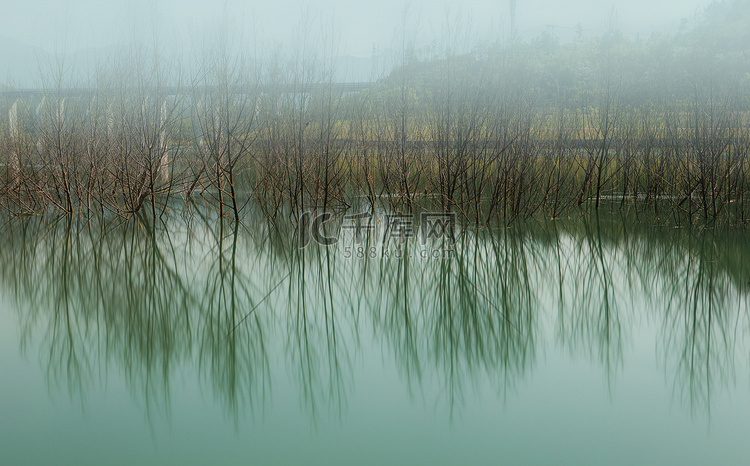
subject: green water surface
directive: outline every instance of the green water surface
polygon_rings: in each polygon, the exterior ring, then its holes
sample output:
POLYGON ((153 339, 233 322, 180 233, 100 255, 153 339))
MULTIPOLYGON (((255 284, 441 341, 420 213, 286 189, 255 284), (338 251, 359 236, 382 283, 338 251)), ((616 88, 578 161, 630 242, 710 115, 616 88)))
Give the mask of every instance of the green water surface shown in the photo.
POLYGON ((750 358, 748 304, 750 285, 750 235, 744 231, 657 227, 617 215, 588 215, 573 219, 516 223, 508 228, 459 228, 454 242, 421 244, 418 238, 382 245, 376 236, 358 244, 345 235, 336 245, 299 248, 293 229, 246 221, 239 227, 204 217, 102 223, 69 220, 15 219, 2 226, 0 253, 0 464, 748 464, 750 431, 750 358))

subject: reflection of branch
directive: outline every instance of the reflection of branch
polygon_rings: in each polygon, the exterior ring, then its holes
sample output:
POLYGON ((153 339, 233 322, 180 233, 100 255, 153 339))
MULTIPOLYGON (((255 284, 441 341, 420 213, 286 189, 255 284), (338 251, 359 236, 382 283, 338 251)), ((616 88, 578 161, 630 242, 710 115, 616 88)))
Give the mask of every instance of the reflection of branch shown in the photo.
MULTIPOLYGON (((727 284, 722 282, 722 276, 715 271, 715 260, 716 252, 711 241, 711 235, 705 232, 699 239, 697 254, 689 252, 681 273, 681 281, 684 285, 684 295, 675 295, 664 316, 665 352, 665 359, 676 358, 675 387, 688 402, 692 410, 699 405, 705 405, 710 412, 710 402, 713 383, 726 384, 733 373, 735 348, 735 344, 729 318, 733 310, 725 298, 728 290, 727 284)), ((681 288, 678 283, 674 283, 675 292, 681 288)))
POLYGON ((254 307, 247 313, 243 317, 240 321, 236 323, 232 329, 227 333, 227 338, 241 325, 245 322, 248 317, 276 290, 283 282, 291 276, 292 272, 290 271, 279 281, 277 283, 261 300, 256 303, 254 307))
POLYGON ((48 379, 83 397, 101 366, 110 365, 122 374, 134 396, 145 399, 147 410, 168 409, 176 370, 197 366, 199 382, 206 382, 219 403, 237 420, 241 412, 263 403, 271 386, 272 344, 277 343, 298 385, 302 402, 313 418, 326 410, 340 414, 345 404, 361 333, 388 354, 413 395, 436 378, 451 409, 456 409, 475 381, 488 378, 500 394, 509 391, 532 367, 547 318, 543 304, 557 302, 555 334, 570 351, 582 351, 604 367, 609 377, 623 360, 623 340, 638 316, 653 307, 662 326, 661 348, 676 389, 693 407, 709 406, 712 391, 733 376, 735 352, 742 351, 731 326, 743 316, 739 283, 750 271, 747 246, 739 236, 734 243, 716 233, 690 234, 628 226, 624 222, 587 221, 519 224, 497 231, 466 230, 453 245, 453 254, 441 260, 418 260, 419 245, 407 240, 399 257, 344 260, 335 248, 310 246, 302 251, 290 246, 291 227, 248 224, 226 229, 223 220, 196 214, 187 226, 172 218, 163 223, 144 216, 117 225, 23 219, 3 228, 8 247, 0 248, 0 285, 12 291, 20 307, 24 348, 40 332, 48 379), (623 305, 629 295, 636 306, 623 305))
MULTIPOLYGON (((569 313, 560 315, 558 322, 558 334, 573 349, 578 345, 595 355, 605 367, 610 381, 615 369, 623 363, 622 328, 620 310, 614 298, 614 287, 611 269, 617 262, 617 249, 610 250, 605 243, 604 228, 596 214, 594 224, 584 217, 579 225, 583 227, 576 249, 566 251, 566 256, 570 257, 573 267, 567 267, 572 275, 571 288, 562 293, 560 299, 564 299, 564 294, 569 294, 572 300, 569 306, 569 313)), ((558 271, 563 268, 558 264, 558 271)), ((556 257, 561 258, 559 252, 556 257)))
POLYGON ((512 242, 510 235, 504 243, 507 249, 500 248, 491 235, 479 237, 472 235, 462 235, 449 259, 440 260, 414 261, 409 257, 418 257, 417 244, 405 242, 399 258, 379 261, 380 273, 377 287, 373 292, 377 298, 369 301, 380 304, 371 310, 378 332, 383 332, 387 344, 392 347, 397 365, 401 367, 409 385, 421 383, 425 368, 433 367, 443 382, 447 399, 451 408, 462 401, 464 388, 483 373, 500 383, 500 389, 512 386, 533 354, 532 304, 534 300, 529 285, 530 281, 523 263, 522 241, 512 242))
POLYGON ((301 385, 301 395, 314 421, 317 417, 321 398, 326 397, 327 406, 340 414, 345 402, 344 370, 351 371, 350 352, 347 335, 342 332, 353 329, 352 325, 345 325, 347 314, 342 311, 347 308, 345 289, 351 277, 341 273, 332 265, 330 252, 325 248, 310 248, 296 251, 292 265, 296 279, 289 282, 287 318, 287 347, 301 385), (324 382, 320 379, 327 372, 328 380, 324 382), (335 286, 340 280, 345 282, 342 286, 335 286))

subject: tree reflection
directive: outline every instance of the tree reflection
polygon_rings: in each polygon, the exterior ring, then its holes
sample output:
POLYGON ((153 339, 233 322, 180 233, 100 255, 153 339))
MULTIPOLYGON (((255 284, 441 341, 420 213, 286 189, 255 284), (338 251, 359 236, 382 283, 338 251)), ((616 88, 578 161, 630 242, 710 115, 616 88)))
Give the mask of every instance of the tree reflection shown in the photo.
MULTIPOLYGON (((124 378, 134 398, 143 402, 147 412, 169 417, 175 377, 184 380, 192 371, 234 422, 268 406, 275 381, 287 374, 297 386, 302 408, 314 422, 321 415, 342 416, 357 379, 357 356, 376 347, 394 365, 412 397, 426 396, 436 387, 451 413, 460 408, 471 390, 485 381, 502 397, 533 370, 540 353, 564 348, 573 355, 583 354, 600 367, 611 385, 617 370, 628 362, 624 348, 642 325, 657 322, 661 332, 655 347, 676 395, 694 409, 709 409, 713 391, 732 387, 739 355, 747 353, 747 299, 750 251, 741 233, 652 228, 627 218, 590 216, 568 221, 532 222, 489 230, 465 229, 452 241, 424 245, 413 239, 391 245, 392 255, 346 256, 342 246, 298 248, 292 227, 258 222, 229 223, 195 206, 189 219, 136 217, 119 223, 112 220, 27 218, 9 220, 1 230, 7 246, 0 250, 0 285, 13 294, 22 322, 22 350, 38 347, 50 385, 85 400, 90 389, 113 375, 124 378), (425 250, 451 250, 451 254, 423 255, 425 250)), ((377 234, 363 239, 365 250, 382 245, 377 234)))
MULTIPOLYGON (((561 296, 561 306, 568 310, 557 319, 560 339, 573 350, 578 347, 599 361, 604 366, 609 382, 622 363, 623 352, 621 312, 616 299, 611 268, 618 267, 619 251, 617 247, 608 247, 610 243, 606 236, 608 232, 604 231, 597 211, 592 220, 586 217, 582 218, 580 224, 581 232, 575 240, 575 246, 564 255, 574 258, 566 264, 570 288, 561 296), (570 300, 569 307, 562 304, 566 298, 570 300)), ((562 256, 558 250, 557 257, 562 256)))
POLYGON ((534 299, 528 274, 526 243, 512 234, 501 240, 491 235, 481 238, 472 233, 460 236, 451 254, 426 261, 416 245, 407 242, 400 246, 404 252, 380 263, 380 281, 377 292, 381 305, 372 309, 376 332, 382 334, 410 388, 420 386, 425 371, 439 379, 451 410, 464 400, 466 388, 482 378, 493 380, 497 389, 503 391, 513 384, 534 358, 534 299))
MULTIPOLYGON (((262 289, 247 274, 245 264, 238 264, 238 241, 240 228, 226 229, 225 221, 219 220, 216 232, 208 225, 204 225, 210 233, 209 238, 215 241, 215 248, 209 248, 208 256, 203 259, 207 266, 206 271, 195 277, 196 289, 200 291, 198 322, 195 326, 198 334, 197 357, 201 372, 213 389, 215 396, 224 406, 237 424, 239 413, 247 408, 252 411, 256 405, 262 406, 270 390, 270 370, 265 338, 269 324, 268 313, 254 312, 260 304, 262 289)), ((257 264, 258 257, 247 257, 251 265, 257 264)))
POLYGON ((338 273, 330 251, 325 247, 296 250, 291 261, 291 273, 286 297, 287 307, 281 310, 285 322, 283 334, 292 372, 298 381, 303 402, 311 414, 314 422, 322 403, 338 416, 342 413, 346 399, 346 381, 351 369, 350 347, 353 339, 351 322, 346 322, 352 316, 345 311, 349 308, 347 294, 340 291, 346 287, 340 281, 347 277, 338 273))
POLYGON ((675 393, 694 410, 698 407, 710 408, 712 391, 725 389, 734 382, 735 358, 742 351, 737 340, 743 336, 743 330, 747 328, 746 299, 733 285, 731 269, 727 270, 721 260, 720 243, 712 232, 705 232, 698 236, 689 235, 681 262, 676 264, 661 278, 665 279, 663 286, 669 297, 662 316, 663 328, 663 358, 666 372, 674 374, 675 393))

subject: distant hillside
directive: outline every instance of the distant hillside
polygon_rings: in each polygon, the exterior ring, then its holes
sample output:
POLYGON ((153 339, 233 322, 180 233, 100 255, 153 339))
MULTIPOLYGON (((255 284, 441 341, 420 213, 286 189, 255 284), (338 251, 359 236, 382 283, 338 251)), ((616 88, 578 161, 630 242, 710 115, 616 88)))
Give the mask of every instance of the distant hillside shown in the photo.
POLYGON ((412 56, 379 82, 382 89, 404 86, 412 89, 418 98, 484 85, 491 82, 511 93, 526 92, 524 98, 540 105, 576 107, 594 105, 608 92, 615 92, 623 105, 638 105, 678 96, 694 96, 695 85, 750 88, 750 0, 713 2, 692 22, 685 21, 680 31, 673 34, 658 34, 645 39, 627 37, 615 29, 597 37, 580 37, 576 41, 564 43, 547 31, 529 41, 480 45, 471 53, 455 55, 412 56))
POLYGON ((686 33, 686 39, 693 45, 700 45, 713 48, 713 51, 723 53, 750 53, 750 0, 717 1, 707 7, 692 30, 686 33))

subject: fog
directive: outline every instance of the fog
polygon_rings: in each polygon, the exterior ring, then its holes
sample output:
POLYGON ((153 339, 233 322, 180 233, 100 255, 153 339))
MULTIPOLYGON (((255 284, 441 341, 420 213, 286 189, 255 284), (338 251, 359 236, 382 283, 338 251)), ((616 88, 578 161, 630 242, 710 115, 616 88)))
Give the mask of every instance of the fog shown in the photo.
POLYGON ((308 208, 350 207, 365 199, 373 212, 384 199, 393 210, 429 207, 434 200, 444 212, 455 208, 476 224, 528 218, 539 214, 554 218, 589 204, 597 209, 615 199, 622 210, 631 206, 668 215, 676 224, 703 222, 749 223, 745 208, 750 197, 750 52, 750 1, 694 2, 566 3, 520 1, 441 3, 385 1, 374 4, 278 2, 258 4, 191 2, 132 2, 111 8, 87 2, 17 4, 4 6, 2 55, 7 77, 0 88, 0 160, 0 200, 7 199, 10 212, 27 214, 47 209, 128 216, 146 209, 156 217, 173 203, 210 192, 220 217, 231 215, 238 222, 250 200, 271 222, 283 217, 297 219, 308 208))
POLYGON ((750 417, 750 351, 750 0, 588 1, 516 0, 435 2, 273 1, 0 1, 0 334, 0 453, 7 464, 100 464, 114 461, 161 464, 254 462, 264 464, 357 464, 364 455, 373 464, 543 464, 660 463, 744 464, 750 417))
MULTIPOLYGON (((387 71, 392 49, 398 49, 398 38, 404 27, 417 48, 440 42, 447 25, 461 24, 466 36, 464 46, 468 49, 480 43, 508 40, 511 35, 511 2, 479 0, 452 2, 386 0, 374 2, 280 0, 272 2, 259 2, 190 0, 132 1, 120 2, 31 0, 23 2, 4 0, 0 2, 0 81, 19 87, 38 85, 39 62, 49 62, 51 56, 71 56, 77 68, 92 67, 91 62, 108 56, 116 49, 138 41, 158 43, 161 50, 182 55, 189 65, 196 49, 217 30, 228 28, 246 44, 252 42, 255 51, 292 50, 300 40, 301 23, 311 30, 333 35, 336 41, 336 54, 344 60, 348 73, 339 75, 340 79, 369 80, 374 58, 381 61, 380 71, 387 71)), ((595 38, 613 27, 629 38, 646 38, 655 33, 671 33, 690 24, 709 2, 702 0, 623 0, 611 1, 576 0, 564 2, 548 0, 520 0, 515 5, 515 38, 528 41, 546 32, 563 43, 573 40, 579 35, 595 38)))

